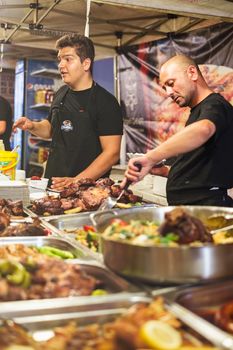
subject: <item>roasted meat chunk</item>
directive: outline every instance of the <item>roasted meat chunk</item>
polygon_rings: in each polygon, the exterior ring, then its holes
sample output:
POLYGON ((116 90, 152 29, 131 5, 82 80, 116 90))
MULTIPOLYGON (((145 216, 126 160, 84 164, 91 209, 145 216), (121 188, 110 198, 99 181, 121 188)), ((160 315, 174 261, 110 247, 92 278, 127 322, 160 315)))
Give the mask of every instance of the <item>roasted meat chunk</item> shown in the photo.
POLYGON ((101 178, 96 181, 96 186, 107 187, 109 187, 113 185, 114 183, 114 181, 109 178, 101 178))
POLYGON ((5 228, 9 226, 10 222, 10 218, 9 215, 0 212, 0 232, 4 230, 5 228))
POLYGON ((178 244, 187 244, 191 243, 195 241, 206 242, 213 242, 213 239, 210 233, 199 219, 191 215, 186 211, 182 208, 176 208, 170 212, 165 214, 165 219, 164 223, 160 226, 158 230, 160 234, 164 236, 169 233, 173 233, 178 235, 178 244))
POLYGON ((1 237, 20 236, 42 236, 46 235, 46 233, 44 229, 40 226, 40 221, 36 218, 35 218, 33 223, 22 223, 17 225, 11 226, 9 226, 2 232, 0 234, 1 237))
POLYGON ((80 193, 80 199, 81 199, 88 210, 97 210, 103 201, 105 199, 109 196, 110 192, 111 191, 107 188, 97 187, 91 187, 86 190, 87 191, 82 191, 82 193, 80 193))
POLYGON ((77 192, 78 194, 79 189, 79 185, 80 184, 76 183, 74 184, 68 185, 70 186, 64 189, 64 190, 60 192, 60 196, 61 198, 65 198, 73 196, 75 196, 77 192))
POLYGON ((20 200, 13 200, 7 199, 9 200, 4 199, 0 199, 0 212, 7 214, 7 215, 22 216, 24 215, 23 206, 23 202, 20 200))
POLYGON ((64 209, 61 206, 61 200, 57 198, 49 197, 44 197, 44 198, 37 200, 34 201, 31 209, 36 213, 36 214, 41 215, 45 213, 48 213, 52 215, 56 215, 64 213, 64 209))
POLYGON ((1 266, 2 269, 3 265, 5 269, 12 266, 16 269, 18 274, 17 279, 13 275, 10 269, 0 278, 0 301, 6 301, 36 299, 52 298, 74 296, 85 296, 90 295, 95 288, 99 287, 100 283, 96 278, 86 273, 81 269, 79 265, 66 263, 62 260, 46 257, 37 256, 39 257, 35 260, 30 260, 24 259, 16 262, 8 260, 0 260, 1 266), (27 280, 24 279, 26 275, 27 280))

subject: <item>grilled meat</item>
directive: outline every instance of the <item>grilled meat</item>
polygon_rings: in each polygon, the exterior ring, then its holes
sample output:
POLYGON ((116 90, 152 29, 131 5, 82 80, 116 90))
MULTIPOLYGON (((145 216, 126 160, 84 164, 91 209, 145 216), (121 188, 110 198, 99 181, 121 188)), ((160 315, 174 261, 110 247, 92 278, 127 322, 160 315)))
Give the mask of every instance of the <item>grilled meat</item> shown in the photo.
POLYGON ((81 269, 79 265, 73 264, 69 264, 61 260, 38 255, 40 257, 35 260, 28 265, 27 260, 20 260, 21 264, 30 274, 30 284, 26 287, 20 283, 11 283, 7 278, 1 277, 0 280, 0 300, 4 301, 23 300, 36 299, 53 298, 73 296, 85 296, 90 295, 95 288, 98 287, 100 282, 95 278, 87 274, 81 269))
POLYGON ((10 218, 7 214, 3 213, 0 212, 0 232, 2 232, 5 228, 9 226, 10 222, 10 218))
POLYGON ((20 200, 12 200, 0 199, 0 212, 2 212, 8 215, 21 216, 25 215, 24 214, 23 207, 23 202, 20 200))
POLYGON ((48 213, 52 215, 60 214, 64 213, 64 211, 61 205, 62 204, 60 199, 48 196, 34 201, 31 209, 36 213, 36 214, 41 215, 45 213, 48 213))
POLYGON ((109 196, 110 192, 111 191, 107 188, 97 187, 91 187, 86 190, 87 191, 82 191, 80 194, 80 198, 88 210, 97 210, 103 201, 105 199, 109 196))
POLYGON ((101 178, 96 181, 96 186, 101 187, 109 187, 113 185, 114 183, 114 181, 112 179, 108 178, 101 178))
MULTIPOLYGON (((0 233, 0 237, 19 236, 44 236, 46 233, 44 229, 40 226, 40 222, 38 219, 34 219, 34 221, 32 224, 28 223, 24 223, 18 224, 14 226, 8 226, 4 231, 0 233)), ((0 214, 1 216, 1 212, 0 214)))
POLYGON ((158 230, 160 234, 164 236, 169 233, 177 234, 179 238, 177 242, 180 244, 188 244, 195 241, 206 242, 213 242, 213 239, 210 233, 199 219, 192 216, 185 211, 181 208, 176 208, 170 212, 165 214, 165 219, 164 223, 160 226, 158 230))
MULTIPOLYGON (((96 181, 86 178, 88 179, 81 179, 74 184, 71 184, 60 193, 60 199, 48 196, 44 198, 34 201, 31 208, 32 211, 39 215, 49 214, 52 215, 57 215, 62 214, 66 211, 78 207, 82 208, 82 211, 86 211, 97 210, 103 201, 110 195, 114 197, 118 197, 122 190, 119 185, 114 185, 112 180, 108 178, 103 178, 96 181)), ((139 202, 143 198, 133 195, 132 191, 126 190, 121 198, 121 203, 134 203, 139 202)))

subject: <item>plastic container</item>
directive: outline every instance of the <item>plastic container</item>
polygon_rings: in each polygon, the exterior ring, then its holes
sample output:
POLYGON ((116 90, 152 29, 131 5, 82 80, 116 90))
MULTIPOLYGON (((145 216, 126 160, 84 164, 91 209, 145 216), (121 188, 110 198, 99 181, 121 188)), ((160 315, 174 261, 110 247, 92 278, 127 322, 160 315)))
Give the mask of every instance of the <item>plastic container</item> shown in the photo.
POLYGON ((16 166, 18 162, 18 154, 17 152, 5 151, 0 150, 0 172, 8 177, 9 180, 15 180, 16 168, 16 166))

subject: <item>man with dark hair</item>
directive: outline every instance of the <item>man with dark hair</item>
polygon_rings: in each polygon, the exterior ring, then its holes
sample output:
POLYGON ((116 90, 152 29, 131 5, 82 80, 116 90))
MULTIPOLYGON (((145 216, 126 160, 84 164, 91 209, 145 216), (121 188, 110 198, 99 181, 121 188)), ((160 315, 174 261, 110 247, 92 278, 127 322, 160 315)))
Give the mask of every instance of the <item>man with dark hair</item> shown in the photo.
POLYGON ((0 96, 0 139, 2 139, 6 150, 8 151, 11 150, 10 141, 11 134, 12 130, 13 120, 13 116, 12 109, 10 104, 4 97, 0 96))
POLYGON ((149 172, 156 175, 168 176, 167 187, 167 200, 170 205, 202 205, 233 206, 233 200, 227 195, 227 190, 233 187, 233 164, 229 155, 233 147, 233 106, 219 94, 213 92, 208 86, 197 65, 191 58, 178 54, 170 59, 161 66, 160 75, 160 83, 170 98, 181 107, 189 106, 191 110, 185 128, 154 149, 148 152, 142 157, 135 158, 129 161, 126 177, 135 182, 139 181, 149 172), (158 168, 155 164, 175 156, 176 160, 170 169, 166 167, 158 168), (140 163, 142 167, 141 171, 135 166, 135 162, 140 163))
POLYGON ((51 179, 53 189, 60 190, 81 178, 89 178, 96 179, 109 175, 111 168, 119 159, 121 138, 123 126, 121 110, 116 98, 103 88, 94 82, 92 76, 91 72, 95 54, 94 45, 90 39, 81 35, 72 34, 64 36, 57 41, 56 46, 58 52, 59 70, 63 81, 66 85, 62 86, 56 94, 47 119, 39 122, 32 121, 25 117, 20 118, 14 125, 14 129, 19 128, 30 131, 33 134, 46 139, 52 138, 50 151, 45 172, 45 176, 51 179))

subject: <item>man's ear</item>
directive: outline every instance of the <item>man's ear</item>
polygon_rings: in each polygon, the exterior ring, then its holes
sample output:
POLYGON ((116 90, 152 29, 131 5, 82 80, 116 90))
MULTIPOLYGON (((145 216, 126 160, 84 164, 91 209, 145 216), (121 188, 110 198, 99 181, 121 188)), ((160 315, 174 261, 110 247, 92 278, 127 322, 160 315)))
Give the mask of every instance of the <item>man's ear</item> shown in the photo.
POLYGON ((190 65, 187 69, 187 74, 190 79, 194 81, 196 81, 198 77, 198 74, 197 69, 194 65, 190 65))
POLYGON ((83 64, 82 62, 85 71, 86 71, 90 70, 91 64, 91 59, 90 58, 86 58, 83 62, 83 64))

